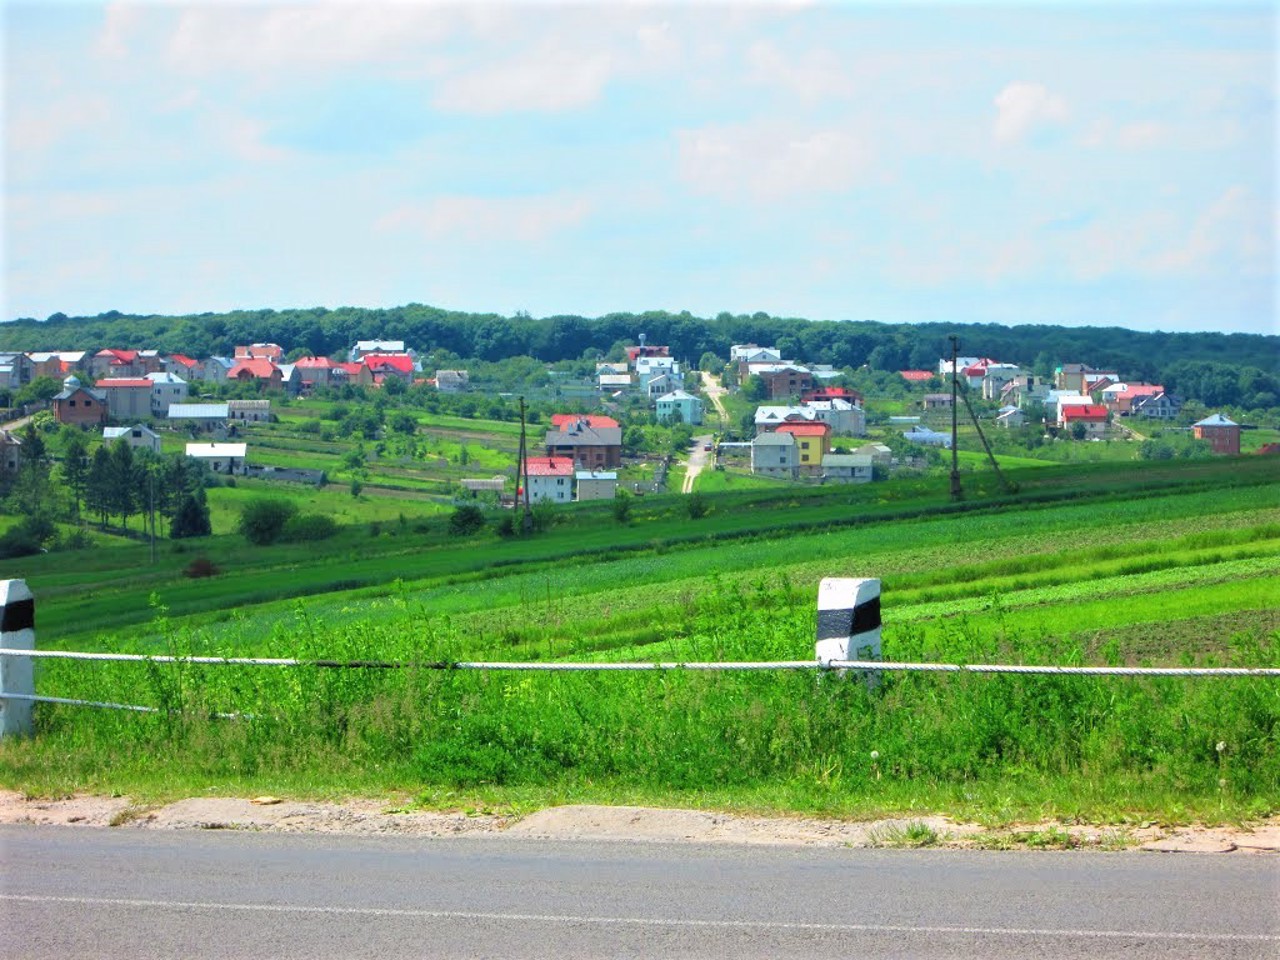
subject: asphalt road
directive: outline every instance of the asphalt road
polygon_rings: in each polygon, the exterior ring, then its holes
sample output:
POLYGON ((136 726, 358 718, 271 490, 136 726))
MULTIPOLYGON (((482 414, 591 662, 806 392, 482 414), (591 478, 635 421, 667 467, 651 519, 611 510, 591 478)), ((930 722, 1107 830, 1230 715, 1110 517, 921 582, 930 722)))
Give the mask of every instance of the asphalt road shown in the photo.
POLYGON ((432 839, 9 826, 0 828, 0 955, 17 958, 480 957, 916 957, 923 958, 1280 957, 1280 859, 1271 856, 848 850, 538 841, 512 838, 432 839))

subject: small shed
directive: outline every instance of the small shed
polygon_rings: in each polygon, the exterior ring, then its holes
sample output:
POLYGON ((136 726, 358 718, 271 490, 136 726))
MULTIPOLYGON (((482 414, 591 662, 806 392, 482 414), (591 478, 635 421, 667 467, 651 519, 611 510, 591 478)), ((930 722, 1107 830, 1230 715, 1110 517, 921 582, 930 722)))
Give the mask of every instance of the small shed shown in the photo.
POLYGON ((616 496, 618 479, 617 473, 612 471, 577 471, 575 475, 576 485, 576 497, 577 501, 600 500, 612 500, 616 496))

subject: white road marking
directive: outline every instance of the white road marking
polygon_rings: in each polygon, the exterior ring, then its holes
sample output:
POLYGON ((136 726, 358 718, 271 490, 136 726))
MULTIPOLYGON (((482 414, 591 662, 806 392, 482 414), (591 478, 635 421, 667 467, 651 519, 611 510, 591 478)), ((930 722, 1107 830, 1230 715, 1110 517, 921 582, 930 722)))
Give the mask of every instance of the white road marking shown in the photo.
POLYGON ((0 894, 0 901, 66 905, 251 912, 269 913, 528 923, 618 925, 687 928, 791 930, 807 932, 919 934, 977 936, 1040 937, 1228 942, 1280 942, 1280 934, 1193 933, 1166 931, 981 927, 838 923, 778 922, 759 920, 705 920, 672 918, 604 917, 415 909, 176 901, 112 898, 93 898, 8 894, 0 894))

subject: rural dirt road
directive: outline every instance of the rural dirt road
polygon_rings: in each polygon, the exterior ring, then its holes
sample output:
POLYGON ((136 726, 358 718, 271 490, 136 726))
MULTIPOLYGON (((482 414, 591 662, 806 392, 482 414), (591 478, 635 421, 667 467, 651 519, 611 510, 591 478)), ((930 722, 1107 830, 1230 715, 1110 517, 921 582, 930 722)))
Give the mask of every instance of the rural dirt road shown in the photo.
POLYGON ((694 437, 690 448, 686 471, 682 487, 682 493, 688 494, 693 491, 694 483, 697 477, 707 465, 713 454, 705 448, 711 445, 713 439, 712 435, 708 434, 694 437))
POLYGON ((724 406, 722 398, 726 391, 721 384, 720 380, 705 372, 700 372, 704 392, 711 401, 717 412, 720 422, 720 430, 724 430, 729 422, 727 410, 724 406))

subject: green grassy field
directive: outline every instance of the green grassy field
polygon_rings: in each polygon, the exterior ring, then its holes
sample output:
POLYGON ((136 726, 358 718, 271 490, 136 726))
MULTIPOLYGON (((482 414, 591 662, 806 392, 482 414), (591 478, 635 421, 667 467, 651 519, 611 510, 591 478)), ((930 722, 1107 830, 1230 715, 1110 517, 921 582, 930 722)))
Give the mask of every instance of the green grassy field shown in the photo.
MULTIPOLYGON (((252 548, 232 535, 165 549, 153 567, 143 543, 0 563, 0 576, 25 576, 37 595, 40 644, 72 648, 424 661, 475 659, 556 660, 808 659, 813 656, 816 584, 825 575, 882 578, 885 658, 974 662, 1280 665, 1280 489, 1272 463, 1241 461, 1034 467, 1006 462, 1020 492, 1009 496, 980 468, 965 476, 966 500, 952 505, 939 477, 838 488, 733 482, 706 494, 710 514, 691 521, 679 496, 637 498, 629 524, 614 522, 609 504, 582 505, 533 538, 449 537, 441 513, 387 517, 372 529, 364 514, 332 542, 252 548), (188 580, 181 570, 199 551, 225 571, 212 579, 188 580)), ((928 808, 991 819, 1049 816, 1233 819, 1274 812, 1280 792, 1280 686, 1270 680, 1162 680, 894 675, 872 692, 855 680, 802 674, 480 674, 428 671, 267 670, 46 663, 41 668, 42 692, 158 705, 177 712, 153 718, 41 706, 39 738, 0 745, 0 782, 30 790, 116 789, 152 796, 213 789, 308 794, 398 791, 435 805, 467 798, 519 805, 557 800, 654 801, 866 815, 928 808), (203 719, 226 709, 253 713, 253 722, 203 719)))

